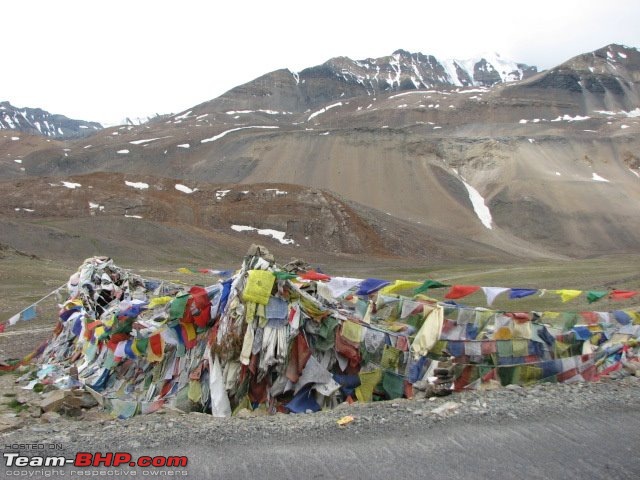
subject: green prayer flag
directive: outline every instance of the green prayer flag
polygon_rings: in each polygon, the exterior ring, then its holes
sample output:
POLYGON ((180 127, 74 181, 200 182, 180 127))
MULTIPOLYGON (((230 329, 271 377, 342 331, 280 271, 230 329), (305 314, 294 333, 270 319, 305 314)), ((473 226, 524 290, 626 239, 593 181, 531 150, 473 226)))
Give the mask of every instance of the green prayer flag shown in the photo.
POLYGON ((273 272, 273 274, 276 278, 278 280, 282 280, 293 279, 297 278, 297 275, 295 274, 284 271, 276 271, 278 272, 273 272))
POLYGON ((431 280, 428 279, 420 286, 414 290, 414 294, 418 294, 433 288, 441 288, 448 287, 451 285, 447 285, 437 281, 431 280))
POLYGON ((561 316, 564 323, 563 324, 563 329, 564 331, 568 331, 572 329, 578 322, 579 318, 576 312, 562 312, 561 316))
POLYGON ((381 366, 386 369, 396 369, 399 364, 400 355, 402 352, 396 348, 385 344, 381 361, 381 366))
POLYGON ((589 303, 592 303, 597 301, 601 299, 607 295, 609 293, 606 291, 591 291, 587 292, 587 299, 589 303))
POLYGON ((333 348, 335 344, 335 330, 339 323, 337 319, 331 316, 329 316, 322 321, 318 329, 314 345, 315 349, 322 351, 327 351, 333 348))
POLYGON ((148 347, 149 339, 147 338, 136 338, 134 341, 135 347, 140 353, 141 357, 142 356, 146 355, 146 352, 148 347))
POLYGON ((170 308, 170 319, 173 320, 178 319, 182 319, 186 306, 188 300, 190 295, 188 294, 183 294, 175 297, 171 303, 170 308))
POLYGON ((404 389, 404 379, 402 376, 389 372, 384 372, 382 384, 383 389, 387 395, 391 400, 403 397, 404 389))

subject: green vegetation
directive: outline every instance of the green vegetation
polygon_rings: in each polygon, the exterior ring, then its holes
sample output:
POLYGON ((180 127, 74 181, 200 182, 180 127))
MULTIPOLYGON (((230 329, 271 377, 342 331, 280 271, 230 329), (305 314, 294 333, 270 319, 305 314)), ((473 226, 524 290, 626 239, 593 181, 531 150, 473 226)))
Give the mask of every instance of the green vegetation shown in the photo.
POLYGON ((19 413, 28 409, 29 407, 28 405, 20 402, 14 398, 9 402, 6 405, 17 413, 19 413))

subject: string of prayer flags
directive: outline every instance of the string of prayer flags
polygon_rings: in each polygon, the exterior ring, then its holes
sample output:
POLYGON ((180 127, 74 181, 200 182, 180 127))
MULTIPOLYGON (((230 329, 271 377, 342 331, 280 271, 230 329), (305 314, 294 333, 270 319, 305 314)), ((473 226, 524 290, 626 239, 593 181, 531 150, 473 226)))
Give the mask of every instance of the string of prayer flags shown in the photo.
POLYGON ((13 326, 19 321, 27 321, 35 319, 37 317, 36 304, 34 304, 23 310, 17 314, 13 315, 7 322, 9 326, 13 326))
POLYGON ((221 277, 227 277, 234 273, 230 270, 206 269, 204 268, 197 269, 193 269, 185 267, 181 267, 177 269, 177 273, 188 274, 196 274, 215 275, 221 277))
MULTIPOLYGON (((365 401, 411 397, 412 384, 425 376, 433 361, 448 361, 438 366, 450 373, 446 376, 458 389, 478 387, 487 382, 526 384, 544 379, 559 381, 591 380, 615 362, 620 363, 619 349, 629 347, 639 356, 640 311, 638 307, 610 312, 507 312, 412 296, 412 292, 448 287, 441 292, 448 299, 462 298, 482 290, 490 306, 500 297, 523 298, 536 294, 553 293, 552 298, 568 302, 585 293, 593 301, 609 296, 620 299, 633 298, 638 292, 623 290, 593 291, 445 285, 439 282, 331 277, 317 271, 291 273, 280 269, 272 260, 250 254, 234 277, 204 288, 146 281, 97 258, 87 260, 78 272, 78 288, 69 288, 68 301, 58 300, 56 328, 53 338, 43 346, 39 379, 67 374, 66 367, 84 357, 78 379, 98 390, 117 416, 127 417, 165 402, 191 410, 195 406, 216 416, 228 416, 243 409, 299 413, 320 410, 340 402, 365 401), (96 308, 96 293, 109 302, 96 308), (377 300, 366 296, 378 292, 377 300)), ((34 305, 17 314, 17 320, 35 316, 34 305)))

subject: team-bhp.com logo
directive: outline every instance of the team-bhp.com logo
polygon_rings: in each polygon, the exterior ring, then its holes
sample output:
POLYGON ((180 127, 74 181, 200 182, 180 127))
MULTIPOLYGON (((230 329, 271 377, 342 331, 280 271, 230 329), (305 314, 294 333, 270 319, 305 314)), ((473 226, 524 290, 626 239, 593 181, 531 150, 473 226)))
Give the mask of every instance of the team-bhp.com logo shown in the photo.
POLYGON ((189 459, 185 456, 142 456, 135 458, 129 453, 123 452, 92 453, 88 452, 77 452, 74 458, 67 458, 64 456, 26 456, 19 453, 7 453, 3 453, 6 467, 62 467, 68 465, 84 468, 91 467, 123 467, 127 466, 132 467, 152 468, 171 467, 186 467, 189 459))

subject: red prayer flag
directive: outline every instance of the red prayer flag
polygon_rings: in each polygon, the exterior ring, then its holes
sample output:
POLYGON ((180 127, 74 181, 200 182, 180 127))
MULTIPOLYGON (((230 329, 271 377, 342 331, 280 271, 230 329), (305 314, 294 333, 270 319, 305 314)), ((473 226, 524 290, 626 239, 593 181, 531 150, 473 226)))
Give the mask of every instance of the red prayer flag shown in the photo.
POLYGON ((5 330, 5 325, 6 325, 5 323, 1 323, 0 326, 0 333, 3 333, 5 330))
POLYGON ((617 290, 613 290, 610 294, 610 299, 615 300, 620 300, 629 299, 633 297, 639 293, 636 291, 617 290))
POLYGON ((314 281, 327 281, 331 279, 331 277, 325 274, 323 274, 312 270, 299 275, 299 277, 305 280, 314 281))
POLYGON ((590 311, 583 311, 585 312, 580 312, 580 316, 585 320, 588 325, 592 325, 597 324, 599 320, 598 316, 596 312, 590 311))
POLYGON ((157 355, 161 355, 162 353, 162 341, 161 336, 160 334, 156 334, 149 337, 149 346, 154 354, 157 355))
POLYGON ((457 285, 453 285, 444 298, 449 299, 457 299, 462 298, 471 294, 479 290, 481 286, 457 285))

